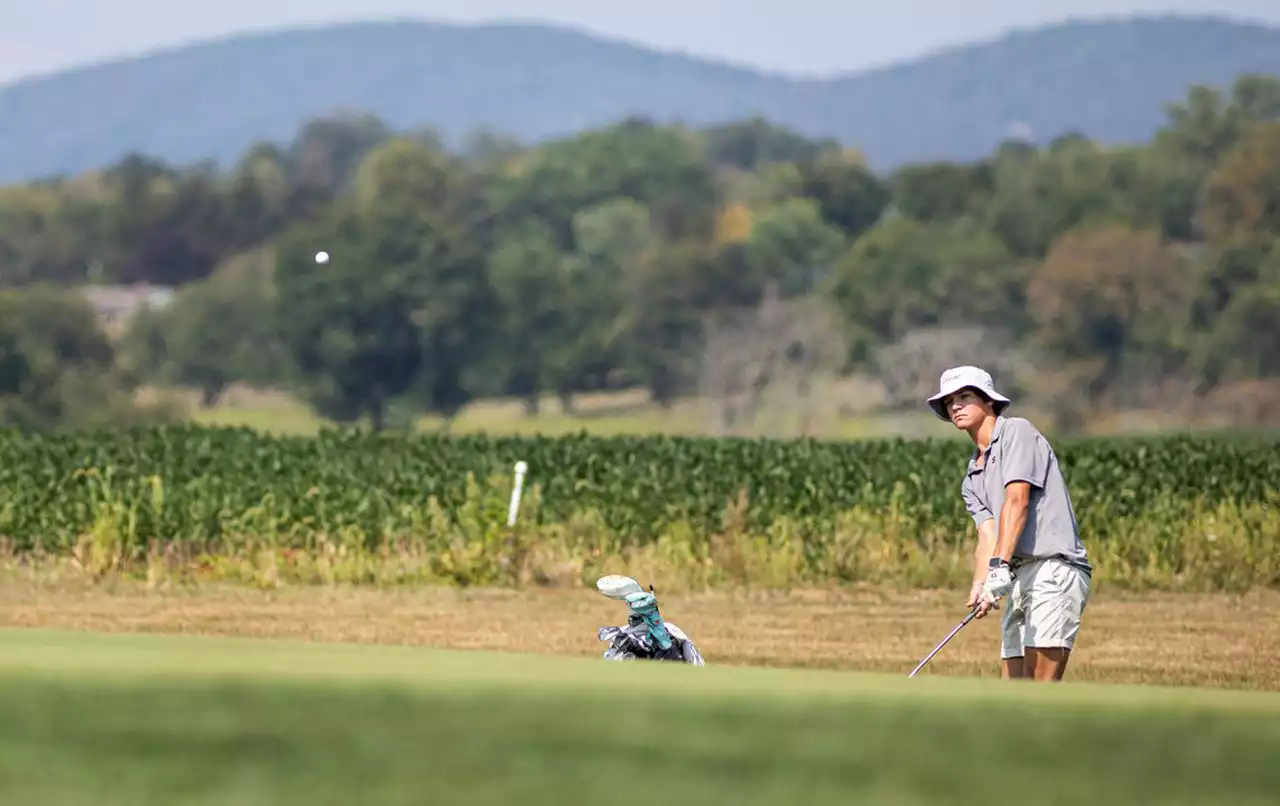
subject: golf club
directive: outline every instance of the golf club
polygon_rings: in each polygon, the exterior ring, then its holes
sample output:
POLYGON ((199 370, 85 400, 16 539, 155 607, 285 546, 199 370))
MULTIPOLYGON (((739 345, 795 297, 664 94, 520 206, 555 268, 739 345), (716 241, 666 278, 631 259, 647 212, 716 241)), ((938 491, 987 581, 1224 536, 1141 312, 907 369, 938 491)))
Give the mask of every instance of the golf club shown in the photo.
POLYGON ((975 607, 915 668, 907 677, 912 678, 964 627, 977 616, 978 609, 975 607))

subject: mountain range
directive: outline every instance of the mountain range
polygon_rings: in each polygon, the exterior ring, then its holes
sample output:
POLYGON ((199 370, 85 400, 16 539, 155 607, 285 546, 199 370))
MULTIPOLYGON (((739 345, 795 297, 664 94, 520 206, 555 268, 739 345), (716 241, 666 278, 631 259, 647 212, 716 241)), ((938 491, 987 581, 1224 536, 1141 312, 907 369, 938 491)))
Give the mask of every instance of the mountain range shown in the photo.
POLYGON ((397 129, 431 127, 450 144, 481 129, 533 143, 636 116, 700 126, 759 116, 808 136, 831 137, 862 151, 873 168, 886 170, 910 161, 977 159, 1011 136, 1042 143, 1075 132, 1106 142, 1145 141, 1166 121, 1165 105, 1182 99, 1193 83, 1226 87, 1243 73, 1280 74, 1280 28, 1207 17, 1160 16, 1107 21, 1075 21, 1013 32, 879 69, 820 79, 798 79, 596 36, 575 28, 532 24, 452 24, 407 20, 339 24, 232 36, 20 80, 0 87, 0 182, 15 182, 103 167, 134 151, 180 165, 208 159, 229 166, 257 141, 289 142, 308 120, 339 111, 368 112, 397 129))

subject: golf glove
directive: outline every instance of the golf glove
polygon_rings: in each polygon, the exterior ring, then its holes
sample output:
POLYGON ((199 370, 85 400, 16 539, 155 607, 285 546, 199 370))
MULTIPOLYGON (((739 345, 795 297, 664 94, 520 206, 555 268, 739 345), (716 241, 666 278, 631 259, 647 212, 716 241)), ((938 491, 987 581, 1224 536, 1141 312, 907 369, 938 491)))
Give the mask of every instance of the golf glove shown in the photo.
POLYGON ((1010 566, 1002 563, 991 567, 982 589, 982 599, 992 605, 1001 599, 1009 593, 1013 585, 1013 580, 1010 566))

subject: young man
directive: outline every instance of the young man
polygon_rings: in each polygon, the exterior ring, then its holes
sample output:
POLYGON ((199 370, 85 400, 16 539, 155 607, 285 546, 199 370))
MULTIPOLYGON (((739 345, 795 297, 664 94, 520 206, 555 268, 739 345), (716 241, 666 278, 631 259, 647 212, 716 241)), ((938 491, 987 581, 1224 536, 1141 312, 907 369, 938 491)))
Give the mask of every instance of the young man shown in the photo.
POLYGON ((1003 416, 1011 400, 995 390, 991 375, 978 367, 962 366, 946 370, 940 377, 939 391, 927 401, 937 416, 969 434, 976 447, 960 489, 978 533, 973 582, 967 605, 983 617, 1008 595, 1002 626, 1002 677, 1051 681, 1062 680, 1089 596, 1092 568, 1079 537, 1072 503, 1053 448, 1040 432, 1026 419, 1003 416))

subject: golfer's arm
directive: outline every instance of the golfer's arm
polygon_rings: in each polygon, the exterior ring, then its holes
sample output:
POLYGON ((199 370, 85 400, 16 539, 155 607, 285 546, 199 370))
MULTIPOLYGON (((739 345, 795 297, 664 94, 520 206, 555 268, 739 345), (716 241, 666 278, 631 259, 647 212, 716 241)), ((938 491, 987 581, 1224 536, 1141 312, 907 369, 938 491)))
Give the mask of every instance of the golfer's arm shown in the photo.
POLYGON ((995 556, 1007 561, 1011 560, 1019 537, 1026 523, 1031 490, 1029 482, 1017 481, 1007 485, 999 519, 1000 527, 995 547, 995 556))
POLYGON ((982 582, 988 574, 988 563, 995 550, 997 539, 995 528, 996 519, 992 518, 986 520, 977 528, 978 538, 974 554, 974 582, 982 582))

